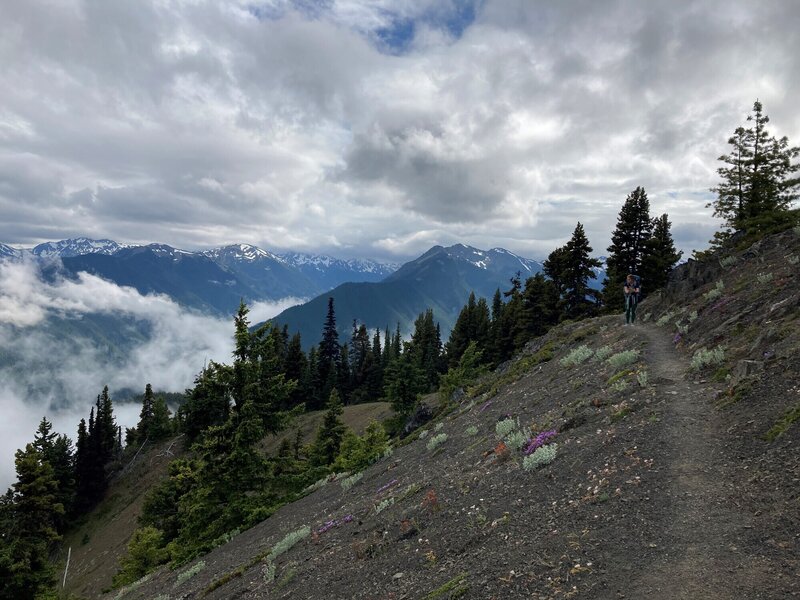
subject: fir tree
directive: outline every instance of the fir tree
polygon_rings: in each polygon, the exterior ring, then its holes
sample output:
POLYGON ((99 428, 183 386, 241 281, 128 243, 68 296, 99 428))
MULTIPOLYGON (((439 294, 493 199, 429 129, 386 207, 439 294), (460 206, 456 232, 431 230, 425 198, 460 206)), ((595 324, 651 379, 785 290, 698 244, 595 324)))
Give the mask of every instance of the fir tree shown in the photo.
POLYGON ((327 314, 323 328, 322 339, 319 346, 319 352, 318 361, 319 379, 323 386, 323 397, 327 397, 332 389, 336 386, 336 374, 337 368, 341 355, 341 348, 337 329, 333 298, 329 296, 327 314))
POLYGON ((343 407, 338 393, 334 388, 331 392, 326 408, 327 409, 312 448, 311 457, 314 463, 320 465, 331 465, 338 454, 346 429, 340 418, 343 412, 343 407))
POLYGON ((170 411, 164 397, 160 395, 155 398, 153 405, 153 414, 149 429, 149 435, 152 441, 157 441, 164 439, 172 434, 172 425, 170 419, 170 411))
POLYGON ((309 392, 308 387, 308 360, 302 349, 302 344, 300 334, 296 333, 291 339, 288 344, 284 365, 284 372, 287 381, 296 381, 296 386, 289 396, 288 404, 285 408, 291 408, 299 405, 306 401, 309 392))
POLYGON ((800 164, 792 162, 800 155, 800 147, 790 145, 787 137, 777 138, 770 135, 766 128, 770 118, 764 114, 762 104, 757 100, 747 120, 753 126, 737 128, 728 142, 732 148, 731 152, 718 158, 726 165, 717 169, 722 181, 712 191, 717 193, 717 199, 709 204, 714 210, 714 215, 724 219, 726 229, 714 237, 717 244, 728 237, 732 231, 744 231, 755 234, 777 227, 782 228, 796 221, 798 217, 790 212, 792 204, 798 197, 797 188, 800 184, 800 179, 795 174, 800 168, 800 164))
POLYGON ((144 394, 140 414, 139 422, 137 426, 137 439, 144 442, 149 436, 154 417, 154 396, 151 384, 147 382, 144 394))
POLYGON ((683 253, 676 250, 670 230, 671 224, 666 213, 653 220, 653 233, 648 241, 641 270, 643 282, 650 290, 656 290, 666 285, 670 274, 675 265, 681 257, 683 253))
POLYGON ((562 315, 569 319, 576 319, 591 315, 596 307, 596 292, 588 287, 588 282, 594 275, 592 268, 600 266, 600 261, 589 256, 592 251, 582 225, 579 221, 571 238, 565 246, 553 252, 545 263, 545 270, 548 274, 553 273, 550 278, 563 289, 560 302, 562 315))
POLYGON ((4 501, 4 512, 10 511, 5 518, 11 525, 10 529, 4 530, 2 535, 3 547, 0 551, 0 589, 4 598, 19 600, 31 600, 52 583, 54 573, 48 556, 59 538, 55 526, 64 511, 63 506, 56 501, 57 483, 55 479, 53 469, 33 444, 28 444, 24 450, 18 450, 15 456, 17 481, 13 486, 13 494, 4 501))
POLYGON ((623 305, 622 285, 628 273, 641 275, 643 260, 648 247, 648 241, 652 234, 653 224, 649 215, 649 201, 644 188, 638 187, 628 195, 619 214, 616 227, 612 235, 612 241, 608 249, 606 272, 607 277, 604 282, 603 299, 608 308, 621 311, 623 305))

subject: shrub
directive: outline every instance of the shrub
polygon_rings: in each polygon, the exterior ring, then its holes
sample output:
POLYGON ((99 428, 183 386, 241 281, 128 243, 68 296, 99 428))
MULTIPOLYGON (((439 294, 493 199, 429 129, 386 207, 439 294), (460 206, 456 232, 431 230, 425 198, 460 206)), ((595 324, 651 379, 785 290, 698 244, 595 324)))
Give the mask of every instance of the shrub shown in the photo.
POLYGON ((504 439, 507 435, 513 431, 518 427, 518 423, 512 418, 508 418, 503 420, 496 423, 496 433, 499 438, 504 439))
POLYGON ((432 451, 436 448, 441 445, 447 440, 448 436, 446 433, 441 433, 434 436, 429 440, 427 444, 427 450, 432 451))
POLYGON ((652 315, 652 313, 650 312, 646 312, 641 319, 641 322, 645 323, 649 321, 652 315))
POLYGON ((698 317, 698 313, 696 309, 689 314, 688 318, 688 322, 691 323, 695 321, 698 317))
POLYGON ((715 366, 721 364, 725 358, 724 348, 722 346, 718 346, 711 350, 704 348, 698 349, 694 354, 691 360, 691 368, 696 371, 710 365, 715 366))
POLYGON ((274 545, 271 551, 266 558, 270 562, 274 562, 275 559, 289 550, 295 545, 310 535, 311 531, 309 526, 305 526, 288 534, 280 541, 274 545))
POLYGON ((758 274, 757 275, 757 280, 759 284, 766 284, 772 281, 773 279, 773 274, 771 273, 760 273, 758 274))
POLYGON ((728 256, 720 259, 720 265, 726 270, 738 263, 737 257, 733 256, 728 256))
POLYGON ((588 346, 584 345, 574 349, 565 357, 558 362, 564 367, 576 366, 588 360, 594 353, 588 346))
POLYGON ((613 355, 606 360, 616 371, 620 369, 636 362, 639 354, 637 350, 628 350, 613 355))
POLYGON ((429 430, 425 429, 427 430, 423 430, 419 435, 419 439, 424 439, 428 436, 429 432, 429 430))
POLYGON ((647 387, 648 383, 649 376, 647 371, 639 371, 637 374, 637 380, 640 386, 644 388, 645 387, 647 387))
POLYGON ((663 326, 672 320, 676 313, 672 311, 668 311, 668 312, 661 316, 656 322, 656 326, 663 326))
POLYGON ((196 575, 200 572, 205 568, 205 561, 199 561, 195 565, 179 574, 175 585, 176 587, 181 585, 191 578, 196 575))
POLYGON ((434 430, 436 432, 440 431, 443 427, 443 422, 440 422, 435 425, 434 430))
POLYGON ((350 430, 346 432, 335 460, 332 467, 335 471, 358 472, 375 462, 382 456, 388 445, 388 436, 384 428, 380 423, 373 421, 367 427, 363 437, 358 436, 350 430))
POLYGON ((128 585, 140 579, 159 565, 167 561, 169 555, 163 545, 162 531, 154 527, 148 526, 135 530, 127 547, 127 553, 120 561, 121 569, 113 578, 113 585, 116 587, 128 585))
POLYGON ((787 261, 788 261, 790 265, 797 265, 799 261, 800 263, 800 258, 796 255, 791 255, 787 257, 787 261))
POLYGON ((800 403, 799 403, 785 413, 781 419, 765 434, 764 439, 770 443, 785 433, 786 430, 794 423, 800 420, 800 403))
POLYGON ((514 450, 519 450, 528 442, 529 436, 522 431, 518 430, 514 430, 507 435, 504 440, 508 447, 514 450))
POLYGON ((720 298, 723 292, 724 288, 724 284, 722 280, 718 280, 714 288, 704 294, 703 297, 707 303, 714 301, 720 298))
POLYGON ((621 392, 625 391, 628 387, 628 382, 622 379, 613 383, 610 387, 611 390, 615 392, 621 392))
POLYGON ((545 465, 550 464, 555 459, 557 452, 557 443, 551 444, 539 447, 536 451, 529 455, 524 457, 523 462, 523 468, 527 471, 533 470, 545 465))
POLYGON ((395 497, 389 497, 380 502, 375 508, 376 515, 380 513, 387 508, 395 504, 395 497))
POLYGON ((445 403, 449 402, 457 388, 465 388, 474 382, 488 372, 488 367, 483 364, 482 352, 478 349, 475 341, 471 341, 459 361, 458 365, 449 369, 447 373, 443 374, 440 378, 439 387, 439 394, 440 402, 445 403))
POLYGON ((465 431, 466 434, 471 437, 477 435, 478 433, 478 427, 473 425, 468 427, 465 431))
POLYGON ((597 361, 605 361, 612 353, 612 349, 608 346, 604 346, 597 349, 594 354, 593 359, 597 361))
POLYGON ((360 472, 341 480, 340 484, 343 490, 347 491, 354 486, 357 482, 361 480, 363 476, 363 472, 360 472))
POLYGON ((677 330, 680 334, 685 335, 687 334, 689 330, 689 324, 685 324, 681 325, 678 321, 675 324, 677 330))

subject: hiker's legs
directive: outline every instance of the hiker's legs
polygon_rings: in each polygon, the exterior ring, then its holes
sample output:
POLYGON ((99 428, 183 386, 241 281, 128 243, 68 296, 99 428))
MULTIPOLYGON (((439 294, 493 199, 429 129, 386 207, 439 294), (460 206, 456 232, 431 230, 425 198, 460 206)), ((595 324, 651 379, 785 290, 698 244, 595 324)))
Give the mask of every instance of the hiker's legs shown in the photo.
POLYGON ((625 314, 626 320, 625 324, 627 325, 632 322, 631 317, 631 307, 633 304, 630 297, 625 297, 625 314))
POLYGON ((630 303, 629 309, 630 317, 630 322, 631 324, 635 323, 637 302, 633 301, 631 302, 630 303))

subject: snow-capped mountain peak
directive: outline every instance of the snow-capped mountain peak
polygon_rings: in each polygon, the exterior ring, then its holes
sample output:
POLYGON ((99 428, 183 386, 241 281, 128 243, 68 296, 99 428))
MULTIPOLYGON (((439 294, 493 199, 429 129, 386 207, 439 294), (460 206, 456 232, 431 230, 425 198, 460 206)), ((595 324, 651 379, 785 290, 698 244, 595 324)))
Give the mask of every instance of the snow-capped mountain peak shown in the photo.
POLYGON ((0 243, 0 260, 10 259, 15 260, 21 258, 24 252, 7 245, 0 243))
POLYGON ((31 249, 31 253, 36 256, 42 258, 62 257, 63 258, 95 253, 110 255, 127 246, 119 244, 113 240, 103 239, 98 240, 82 237, 50 242, 46 242, 38 245, 31 249))
POLYGON ((261 259, 268 259, 281 261, 280 257, 277 256, 268 251, 253 245, 240 243, 241 244, 233 244, 204 251, 202 254, 214 260, 217 260, 223 257, 229 260, 248 262, 252 262, 261 259))

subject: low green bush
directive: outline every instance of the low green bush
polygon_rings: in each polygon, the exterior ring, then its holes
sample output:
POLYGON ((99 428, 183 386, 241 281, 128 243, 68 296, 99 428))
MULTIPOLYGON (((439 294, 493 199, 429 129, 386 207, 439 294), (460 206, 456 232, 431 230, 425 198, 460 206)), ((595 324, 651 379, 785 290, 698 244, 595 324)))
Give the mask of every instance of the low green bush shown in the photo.
POLYGON ((545 465, 552 463, 556 456, 557 452, 557 444, 555 443, 542 446, 537 449, 531 454, 527 456, 523 459, 523 468, 527 471, 533 470, 545 465))
POLYGON ((607 361, 616 371, 636 362, 640 353, 636 350, 629 350, 617 353, 608 358, 607 361))
POLYGON ((562 358, 559 362, 563 367, 567 367, 576 366, 588 360, 594 353, 588 346, 583 345, 572 350, 566 357, 562 358))

